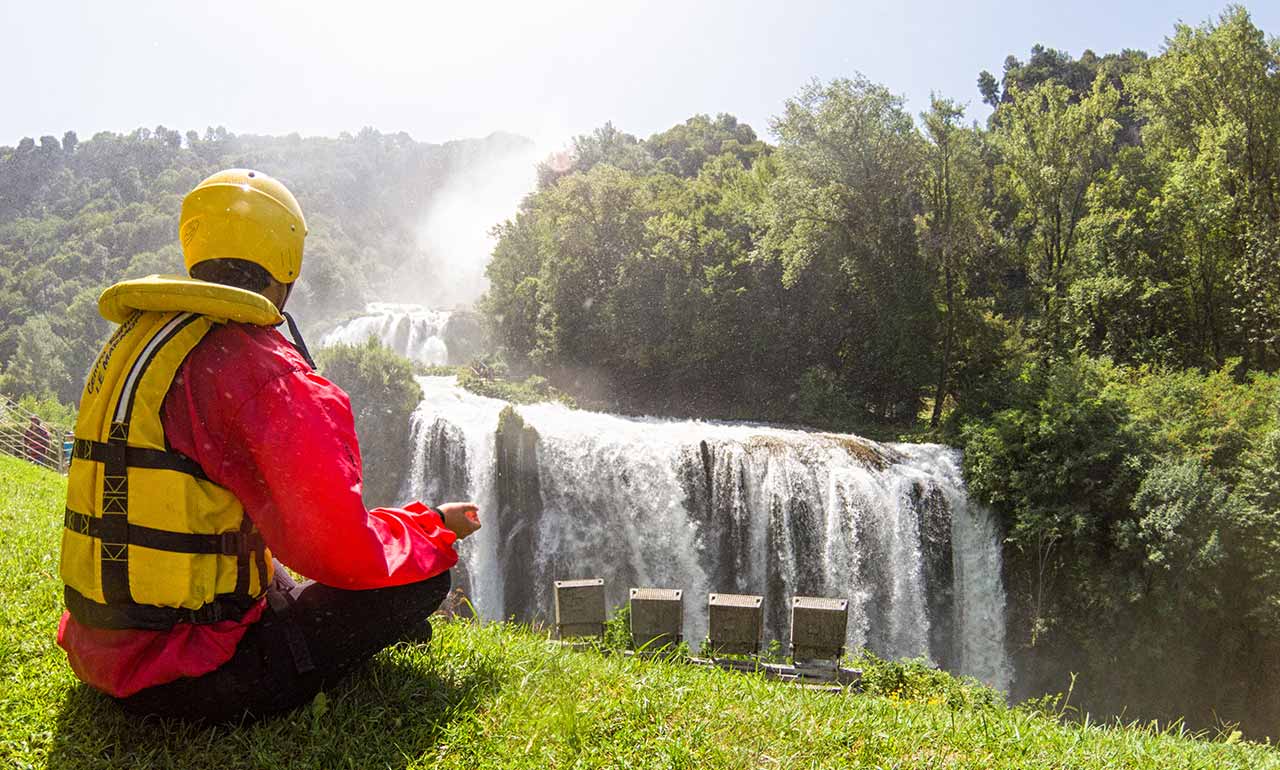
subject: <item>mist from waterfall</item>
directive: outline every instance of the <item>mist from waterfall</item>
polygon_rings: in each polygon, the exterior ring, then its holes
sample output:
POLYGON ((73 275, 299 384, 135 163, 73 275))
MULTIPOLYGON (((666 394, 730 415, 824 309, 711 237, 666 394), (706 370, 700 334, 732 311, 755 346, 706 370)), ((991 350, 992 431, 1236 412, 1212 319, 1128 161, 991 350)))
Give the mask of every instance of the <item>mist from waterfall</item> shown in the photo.
POLYGON ((434 303, 456 307, 471 306, 489 288, 485 270, 496 241, 493 229, 514 216, 522 199, 536 188, 537 162, 541 156, 533 141, 510 135, 499 149, 489 148, 480 156, 469 158, 466 173, 448 177, 444 185, 434 191, 417 229, 417 240, 425 259, 414 273, 404 276, 404 287, 412 298, 429 297, 434 303))
POLYGON ((967 499, 960 474, 958 451, 939 445, 881 444, 856 437, 744 424, 625 418, 546 404, 517 407, 524 424, 536 432, 535 496, 520 502, 510 520, 494 520, 512 501, 501 499, 495 465, 498 419, 506 403, 461 391, 450 378, 422 377, 425 398, 411 420, 415 454, 406 494, 429 501, 475 499, 487 525, 462 547, 462 568, 477 610, 484 616, 550 621, 553 579, 604 577, 611 607, 624 603, 630 586, 685 588, 685 638, 696 646, 707 635, 706 595, 713 591, 764 594, 767 638, 787 639, 789 597, 796 595, 844 597, 849 600, 848 650, 864 647, 889 658, 922 657, 1007 691, 1012 672, 1004 646, 1004 597, 997 525, 990 513, 967 499))

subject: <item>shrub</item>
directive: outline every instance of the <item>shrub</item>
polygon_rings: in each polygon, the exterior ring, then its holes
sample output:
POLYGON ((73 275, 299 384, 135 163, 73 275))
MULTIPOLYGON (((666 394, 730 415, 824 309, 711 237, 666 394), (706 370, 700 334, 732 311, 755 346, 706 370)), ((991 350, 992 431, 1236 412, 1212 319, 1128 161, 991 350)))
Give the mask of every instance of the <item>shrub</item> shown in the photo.
POLYGON ((1273 375, 1239 376, 1235 362, 1206 373, 1113 365, 1109 360, 1080 355, 1025 365, 1008 394, 1008 405, 985 418, 970 416, 962 426, 965 474, 973 496, 998 510, 1007 531, 1005 562, 1015 648, 1025 693, 1058 686, 1068 671, 1078 671, 1082 707, 1114 714, 1128 708, 1151 716, 1249 720, 1248 730, 1273 722, 1280 709, 1269 661, 1280 642, 1280 508, 1280 434, 1277 430, 1277 378, 1273 375))
POLYGON ((1081 357, 1058 363, 1026 368, 1019 383, 1028 395, 1020 405, 999 411, 986 421, 969 423, 963 430, 965 474, 972 494, 1004 515, 1011 545, 1035 549, 1046 539, 1093 537, 1110 521, 1127 514, 1140 469, 1133 461, 1139 453, 1138 437, 1130 426, 1126 402, 1106 387, 1115 370, 1107 361, 1081 357))
POLYGON ((411 451, 409 417, 424 396, 414 377, 413 362, 381 346, 375 338, 360 346, 337 345, 320 351, 318 361, 321 373, 347 392, 351 400, 364 468, 364 497, 367 505, 389 505, 401 502, 397 498, 411 451))
POLYGON ((1134 496, 1132 506, 1135 518, 1121 522, 1117 528, 1117 545, 1122 550, 1132 550, 1140 554, 1146 570, 1166 580, 1176 580, 1181 585, 1165 585, 1177 599, 1188 588, 1187 594, 1208 607, 1215 604, 1220 587, 1216 574, 1226 556, 1224 537, 1231 538, 1239 521, 1225 485, 1197 458, 1179 460, 1163 459, 1147 473, 1134 496))
POLYGON ((861 689, 868 694, 901 700, 931 703, 943 703, 952 708, 994 707, 1002 703, 1002 695, 972 679, 957 677, 938 669, 923 659, 885 660, 864 649, 853 659, 853 664, 862 671, 861 689))
POLYGON ((570 406, 576 405, 572 398, 552 387, 546 379, 535 374, 522 381, 503 379, 499 377, 482 377, 469 368, 459 370, 458 385, 469 391, 486 397, 504 400, 516 404, 527 404, 557 401, 570 406))

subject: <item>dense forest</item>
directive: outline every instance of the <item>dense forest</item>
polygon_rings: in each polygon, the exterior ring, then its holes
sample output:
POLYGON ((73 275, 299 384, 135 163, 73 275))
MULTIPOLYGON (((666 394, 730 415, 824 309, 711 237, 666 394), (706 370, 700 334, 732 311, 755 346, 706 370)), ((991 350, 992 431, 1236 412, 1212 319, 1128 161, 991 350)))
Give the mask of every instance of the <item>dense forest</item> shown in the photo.
POLYGON ((983 126, 967 117, 964 104, 938 96, 917 120, 888 89, 860 77, 811 84, 786 103, 772 125, 776 147, 730 116, 698 117, 644 140, 607 124, 541 168, 539 188, 499 230, 485 306, 510 367, 544 376, 586 403, 639 412, 772 420, 881 436, 927 436, 963 447, 970 492, 999 511, 1006 528, 1006 583, 1012 605, 1009 645, 1018 663, 1017 696, 1074 688, 1073 703, 1097 713, 1172 719, 1185 714, 1197 725, 1239 721, 1256 734, 1280 735, 1280 423, 1280 44, 1255 27, 1244 8, 1231 8, 1211 24, 1176 26, 1158 56, 1136 51, 1078 57, 1037 45, 1026 60, 1008 56, 1000 77, 981 72, 977 91, 993 111, 983 126))
MULTIPOLYGON (((1245 10, 1233 7, 1212 23, 1175 26, 1162 52, 1071 55, 1042 46, 978 77, 976 94, 993 112, 979 122, 961 101, 940 96, 918 117, 884 87, 858 76, 808 85, 779 109, 771 145, 730 115, 698 116, 644 140, 607 124, 539 166, 537 188, 498 230, 483 310, 491 323, 501 370, 541 377, 585 404, 626 411, 775 421, 884 437, 928 438, 962 447, 971 493, 997 510, 1005 525, 1011 649, 1018 663, 1017 697, 1073 688, 1072 703, 1099 715, 1240 722, 1255 735, 1280 735, 1280 210, 1280 43, 1255 27, 1245 10)), ((297 311, 312 324, 395 294, 399 277, 426 269, 414 229, 434 194, 486 155, 523 145, 511 135, 433 146, 367 129, 338 139, 236 136, 221 129, 183 134, 161 127, 79 141, 72 131, 0 148, 0 392, 72 406, 83 371, 107 329, 96 313, 96 294, 116 279, 177 269, 176 220, 182 194, 221 166, 253 165, 280 176, 303 201, 311 233, 297 311)))

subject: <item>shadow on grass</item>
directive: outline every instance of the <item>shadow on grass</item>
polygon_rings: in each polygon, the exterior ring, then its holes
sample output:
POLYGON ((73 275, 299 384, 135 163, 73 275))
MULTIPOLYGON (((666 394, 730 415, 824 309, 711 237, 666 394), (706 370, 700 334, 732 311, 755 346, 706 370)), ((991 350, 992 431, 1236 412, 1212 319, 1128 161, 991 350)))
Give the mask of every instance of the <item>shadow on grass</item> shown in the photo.
POLYGON ((384 653, 312 703, 288 713, 250 725, 202 727, 158 718, 137 719, 121 710, 111 699, 81 684, 70 690, 62 703, 48 757, 48 768, 152 767, 213 768, 385 767, 402 768, 433 750, 451 723, 475 711, 502 686, 497 670, 486 660, 472 658, 464 668, 449 668, 438 656, 416 655, 403 646, 384 653))

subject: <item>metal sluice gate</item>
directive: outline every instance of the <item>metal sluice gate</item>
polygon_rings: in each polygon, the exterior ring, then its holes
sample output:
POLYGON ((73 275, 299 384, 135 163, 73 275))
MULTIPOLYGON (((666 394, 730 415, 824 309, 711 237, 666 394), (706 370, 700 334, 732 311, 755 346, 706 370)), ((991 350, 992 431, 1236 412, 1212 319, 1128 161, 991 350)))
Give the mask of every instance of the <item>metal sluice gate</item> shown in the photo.
MULTIPOLYGON (((838 689, 857 684, 862 672, 839 666, 845 649, 848 615, 848 599, 796 596, 790 600, 790 635, 787 650, 788 663, 768 662, 762 654, 763 628, 763 596, 711 592, 707 600, 708 635, 700 651, 705 657, 687 657, 686 662, 729 670, 758 673, 781 680, 825 683, 838 689)), ((684 603, 682 589, 634 587, 629 590, 630 639, 635 655, 678 657, 672 653, 683 641, 684 603)), ((554 581, 556 637, 563 643, 573 644, 572 640, 601 640, 604 636, 607 616, 604 579, 597 578, 554 581)))

